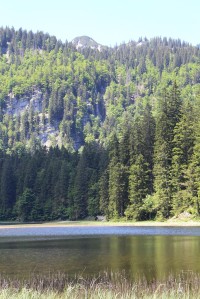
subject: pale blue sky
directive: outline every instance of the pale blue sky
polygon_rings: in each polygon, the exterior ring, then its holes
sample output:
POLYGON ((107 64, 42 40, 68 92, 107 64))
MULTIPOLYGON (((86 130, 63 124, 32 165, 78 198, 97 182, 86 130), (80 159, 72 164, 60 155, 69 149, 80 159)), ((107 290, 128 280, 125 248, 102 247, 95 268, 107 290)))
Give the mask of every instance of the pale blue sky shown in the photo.
POLYGON ((200 43, 200 0, 102 0, 4 0, 0 0, 0 9, 1 13, 0 22, 0 26, 12 26, 16 29, 21 28, 35 31, 40 30, 50 33, 61 39, 71 41, 75 36, 88 35, 100 43, 111 46, 132 40, 138 40, 140 36, 150 38, 156 36, 178 38, 189 42, 195 45, 200 43))

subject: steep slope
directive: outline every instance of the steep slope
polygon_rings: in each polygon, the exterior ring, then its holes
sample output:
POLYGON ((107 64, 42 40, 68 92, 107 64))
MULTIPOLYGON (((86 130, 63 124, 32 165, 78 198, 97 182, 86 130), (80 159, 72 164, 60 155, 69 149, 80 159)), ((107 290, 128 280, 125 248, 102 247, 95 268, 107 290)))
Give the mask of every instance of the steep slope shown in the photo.
POLYGON ((40 143, 47 146, 56 145, 63 146, 72 150, 78 149, 88 141, 96 141, 107 144, 114 132, 120 136, 125 116, 130 111, 134 111, 136 102, 147 97, 153 103, 164 87, 169 87, 175 79, 182 92, 183 96, 192 96, 195 89, 200 82, 200 72, 199 68, 200 50, 178 40, 156 38, 151 40, 142 40, 121 45, 115 48, 100 48, 99 44, 89 37, 85 36, 76 38, 70 43, 64 44, 53 37, 41 32, 34 34, 21 29, 17 30, 6 28, 0 28, 0 37, 0 146, 5 149, 12 149, 19 143, 31 147, 36 143, 40 143), (74 46, 78 47, 77 51, 74 46))

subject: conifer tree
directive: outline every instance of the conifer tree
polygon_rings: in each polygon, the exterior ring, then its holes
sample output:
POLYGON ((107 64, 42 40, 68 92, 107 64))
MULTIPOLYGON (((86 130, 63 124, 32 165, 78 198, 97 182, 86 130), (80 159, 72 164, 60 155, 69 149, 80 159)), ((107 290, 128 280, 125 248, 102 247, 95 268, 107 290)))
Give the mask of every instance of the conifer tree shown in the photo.
POLYGON ((109 218, 116 218, 116 219, 123 216, 126 205, 127 192, 125 179, 126 175, 126 168, 118 161, 116 157, 113 157, 110 162, 109 167, 109 203, 108 210, 109 218))
POLYGON ((154 158, 154 173, 155 181, 154 179, 155 199, 155 205, 157 209, 159 217, 169 217, 172 206, 172 174, 171 170, 172 162, 173 142, 174 136, 174 130, 176 125, 179 121, 181 116, 181 104, 180 93, 175 82, 172 87, 170 91, 164 90, 163 97, 159 99, 158 113, 156 121, 156 133, 155 137, 154 158))
POLYGON ((82 219, 87 216, 87 202, 88 196, 87 191, 88 193, 87 185, 88 187, 88 181, 87 164, 86 157, 85 155, 81 155, 77 167, 75 180, 74 185, 73 207, 73 209, 74 219, 82 219))
POLYGON ((1 175, 0 195, 1 203, 0 201, 1 207, 1 217, 2 219, 6 219, 12 215, 12 210, 15 203, 16 197, 16 182, 12 166, 12 159, 6 158, 3 164, 1 175))
POLYGON ((182 114, 180 121, 177 124, 174 129, 174 133, 172 163, 172 171, 173 205, 173 213, 177 214, 186 209, 191 204, 190 199, 190 193, 188 189, 188 168, 192 158, 194 143, 195 136, 194 127, 194 118, 195 114, 192 106, 190 102, 186 102, 182 114))
POLYGON ((109 179, 108 170, 106 169, 102 174, 99 180, 99 209, 101 214, 104 215, 108 217, 108 213, 109 195, 109 179))
POLYGON ((149 191, 149 167, 148 163, 145 162, 144 158, 141 154, 137 156, 136 161, 132 164, 130 168, 129 183, 129 201, 130 203, 125 212, 127 218, 131 219, 140 220, 145 220, 141 217, 143 217, 140 212, 140 208, 141 208, 143 204, 143 200, 144 200, 149 191))
POLYGON ((154 135, 155 127, 150 105, 149 106, 148 99, 145 99, 145 101, 136 103, 136 107, 131 130, 130 131, 130 158, 129 181, 129 205, 126 211, 126 216, 130 218, 140 219, 141 215, 140 216, 140 211, 143 204, 143 201, 148 194, 150 195, 153 191, 153 178, 152 174, 153 162, 154 135))

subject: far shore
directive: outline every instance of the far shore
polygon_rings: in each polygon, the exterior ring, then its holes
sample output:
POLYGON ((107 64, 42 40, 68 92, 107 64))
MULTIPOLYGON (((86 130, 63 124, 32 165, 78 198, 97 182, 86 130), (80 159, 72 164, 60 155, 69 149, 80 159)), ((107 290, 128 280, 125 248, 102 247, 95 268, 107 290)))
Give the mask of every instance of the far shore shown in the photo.
POLYGON ((136 222, 126 221, 121 221, 117 222, 113 221, 83 221, 85 220, 79 221, 57 221, 53 222, 33 223, 28 223, 4 222, 0 222, 0 229, 24 228, 33 227, 39 227, 43 228, 48 227, 85 227, 89 226, 93 227, 98 226, 132 226, 143 227, 147 226, 160 227, 192 227, 199 226, 200 228, 200 220, 185 220, 187 221, 170 219, 170 220, 165 221, 161 222, 157 221, 140 221, 136 222))

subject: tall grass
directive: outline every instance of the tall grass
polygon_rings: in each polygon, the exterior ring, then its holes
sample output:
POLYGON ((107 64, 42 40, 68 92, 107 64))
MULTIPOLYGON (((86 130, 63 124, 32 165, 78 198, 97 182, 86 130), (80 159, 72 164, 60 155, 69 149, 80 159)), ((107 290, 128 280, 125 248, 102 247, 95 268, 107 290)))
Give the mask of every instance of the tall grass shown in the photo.
POLYGON ((138 279, 135 281, 128 280, 123 273, 109 273, 105 272, 97 277, 91 278, 85 278, 81 276, 74 277, 73 280, 64 274, 50 274, 47 276, 33 276, 25 280, 11 279, 0 277, 0 299, 64 299, 116 299, 120 298, 125 299, 148 299, 152 298, 157 299, 170 299, 168 298, 183 299, 195 299, 200 298, 200 275, 189 272, 183 272, 177 277, 171 275, 164 281, 152 280, 154 281, 149 282, 144 278, 138 279))

